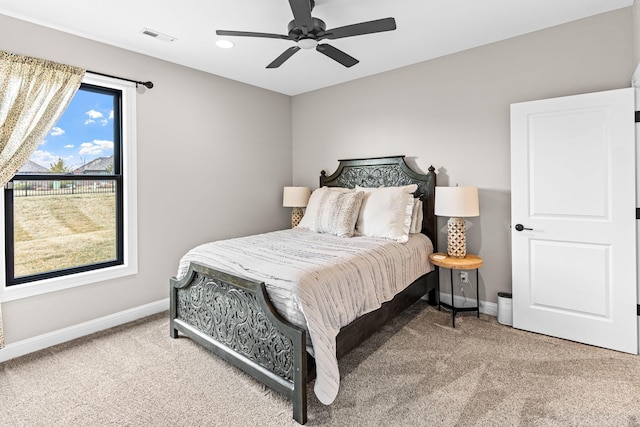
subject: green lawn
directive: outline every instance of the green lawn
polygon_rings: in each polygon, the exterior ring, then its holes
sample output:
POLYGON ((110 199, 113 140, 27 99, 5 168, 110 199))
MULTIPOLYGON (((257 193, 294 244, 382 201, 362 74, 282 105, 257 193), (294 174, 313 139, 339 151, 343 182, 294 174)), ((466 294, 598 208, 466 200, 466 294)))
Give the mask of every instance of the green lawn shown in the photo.
POLYGON ((17 277, 112 260, 116 258, 115 193, 104 194, 81 194, 48 196, 18 197, 14 198, 15 216, 15 276, 17 277))

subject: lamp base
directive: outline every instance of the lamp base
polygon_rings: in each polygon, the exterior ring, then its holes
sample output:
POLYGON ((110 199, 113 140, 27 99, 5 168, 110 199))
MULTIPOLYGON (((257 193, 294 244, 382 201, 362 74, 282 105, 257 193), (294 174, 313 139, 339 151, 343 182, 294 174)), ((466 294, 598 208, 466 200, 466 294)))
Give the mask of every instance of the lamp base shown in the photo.
POLYGON ((291 224, 291 228, 295 228, 298 225, 302 218, 304 214, 303 209, 299 207, 295 207, 292 209, 291 224))
POLYGON ((447 223, 447 227, 448 257, 464 258, 466 255, 466 246, 465 223, 464 219, 455 217, 450 217, 447 223))

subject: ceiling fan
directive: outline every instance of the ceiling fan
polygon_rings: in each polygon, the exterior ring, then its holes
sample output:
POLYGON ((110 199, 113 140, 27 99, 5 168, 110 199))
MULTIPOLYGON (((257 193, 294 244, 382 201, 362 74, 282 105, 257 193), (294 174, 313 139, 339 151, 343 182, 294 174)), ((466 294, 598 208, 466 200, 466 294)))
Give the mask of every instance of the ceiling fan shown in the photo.
POLYGON ((354 24, 327 30, 325 22, 317 18, 312 17, 311 13, 315 5, 315 0, 288 0, 295 18, 288 25, 288 35, 266 33, 237 31, 217 30, 215 34, 223 36, 235 36, 269 38, 281 39, 294 41, 298 44, 286 50, 265 68, 277 68, 301 49, 314 49, 348 68, 360 62, 342 51, 326 43, 321 44, 317 43, 326 39, 333 40, 348 37, 395 30, 396 26, 395 18, 387 18, 354 24))

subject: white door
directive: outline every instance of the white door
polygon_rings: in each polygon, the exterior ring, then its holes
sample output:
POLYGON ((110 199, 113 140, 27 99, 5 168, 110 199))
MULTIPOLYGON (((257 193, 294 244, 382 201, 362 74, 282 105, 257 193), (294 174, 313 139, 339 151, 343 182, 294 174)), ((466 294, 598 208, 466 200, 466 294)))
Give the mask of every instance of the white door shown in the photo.
POLYGON ((511 106, 512 245, 513 327, 626 352, 637 354, 635 174, 634 90, 631 88, 515 104, 511 106))

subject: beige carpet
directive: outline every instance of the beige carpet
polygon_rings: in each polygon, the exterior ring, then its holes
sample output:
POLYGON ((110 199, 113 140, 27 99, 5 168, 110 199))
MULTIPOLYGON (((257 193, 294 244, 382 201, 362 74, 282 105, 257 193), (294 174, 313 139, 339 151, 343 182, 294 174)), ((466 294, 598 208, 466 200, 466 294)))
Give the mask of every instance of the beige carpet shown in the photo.
MULTIPOLYGON (((627 426, 640 425, 640 357, 615 352, 520 331, 498 324, 494 317, 483 316, 479 319, 468 315, 459 318, 454 329, 450 328, 450 313, 438 311, 419 302, 341 361, 342 384, 338 397, 332 406, 324 406, 315 399, 310 385, 308 426, 506 426, 523 425, 627 426)), ((185 338, 174 340, 169 338, 168 314, 164 313, 27 356, 0 364, 0 426, 295 426, 289 402, 185 338)))

